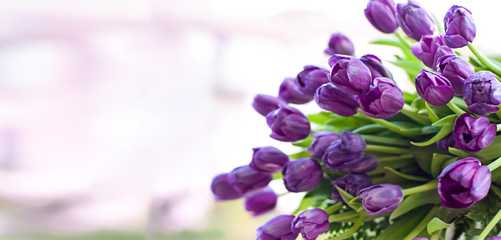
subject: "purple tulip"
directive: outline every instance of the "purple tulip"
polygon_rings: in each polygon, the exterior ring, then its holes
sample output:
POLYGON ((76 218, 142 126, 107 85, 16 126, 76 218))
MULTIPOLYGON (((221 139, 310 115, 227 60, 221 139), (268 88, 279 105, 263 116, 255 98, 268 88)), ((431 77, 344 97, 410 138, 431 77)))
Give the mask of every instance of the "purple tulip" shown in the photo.
POLYGON ((248 165, 252 168, 258 171, 268 173, 273 173, 281 170, 284 165, 289 161, 288 155, 276 148, 271 146, 266 146, 268 147, 263 147, 253 148, 253 155, 251 163, 248 165))
POLYGON ((457 56, 453 55, 446 55, 439 58, 437 64, 437 71, 443 76, 449 80, 456 95, 463 95, 465 86, 466 79, 475 73, 473 68, 468 62, 457 56))
POLYGON ((393 33, 398 28, 398 24, 395 16, 396 12, 395 8, 395 4, 393 0, 369 0, 367 7, 364 12, 366 17, 373 26, 380 31, 384 33, 393 33))
POLYGON ((218 175, 212 179, 211 188, 216 200, 228 200, 240 198, 242 195, 239 191, 235 189, 233 185, 229 182, 228 178, 229 174, 226 173, 218 175))
POLYGON ((260 94, 256 95, 252 104, 253 108, 260 114, 264 116, 265 116, 270 112, 277 109, 280 105, 285 105, 288 103, 283 100, 277 97, 272 96, 263 94, 260 94))
POLYGON ((368 90, 371 84, 372 80, 371 74, 369 68, 361 61, 353 57, 341 55, 333 55, 329 60, 330 64, 333 64, 332 69, 330 73, 330 81, 338 88, 346 93, 356 95, 368 90))
POLYGON ((354 47, 352 42, 344 35, 340 33, 335 33, 331 35, 328 45, 328 48, 325 49, 324 52, 329 55, 339 54, 348 55, 353 55, 354 53, 354 47))
POLYGON ((439 74, 423 69, 419 71, 419 75, 415 79, 415 84, 417 92, 425 101, 434 106, 443 106, 447 104, 454 96, 454 91, 451 84, 448 79, 439 74))
POLYGON ((268 185, 268 184, 272 179, 272 174, 259 172, 255 170, 248 166, 242 166, 236 168, 229 173, 228 178, 229 183, 238 191, 243 194, 244 194, 253 190, 262 188, 268 185))
POLYGON ((501 236, 495 236, 493 237, 488 238, 485 240, 501 240, 501 236))
POLYGON ((248 193, 245 197, 245 209, 250 212, 253 212, 253 216, 258 216, 274 209, 276 205, 278 197, 272 189, 266 186, 265 188, 252 191, 248 193))
POLYGON ((341 116, 347 117, 356 114, 358 109, 358 106, 355 95, 348 94, 341 90, 337 88, 331 83, 326 83, 318 88, 316 93, 314 97, 315 101, 319 107, 325 110, 330 111, 341 116))
POLYGON ((296 78, 296 82, 298 86, 300 91, 307 95, 314 95, 317 89, 323 84, 329 82, 328 75, 329 75, 329 71, 325 69, 314 66, 309 65, 304 67, 304 70, 299 73, 296 78))
POLYGON ((359 134, 350 132, 344 131, 341 136, 340 140, 335 141, 327 148, 323 157, 322 158, 323 162, 330 168, 335 171, 350 171, 358 165, 363 156, 366 149, 365 141, 359 134))
POLYGON ((392 117, 398 113, 403 107, 404 103, 403 93, 394 82, 390 79, 382 77, 379 77, 374 80, 374 85, 367 91, 363 93, 358 96, 358 104, 363 113, 368 116, 375 118, 384 119, 392 117))
POLYGON ((438 177, 438 182, 437 189, 443 205, 447 208, 461 209, 469 207, 485 197, 489 190, 491 182, 491 173, 487 166, 482 166, 479 160, 473 157, 469 157, 457 161, 447 166, 438 177))
POLYGON ((293 233, 291 229, 292 221, 296 218, 292 215, 279 215, 269 220, 259 227, 256 231, 256 240, 294 240, 298 237, 298 233, 293 233))
POLYGON ((339 202, 342 201, 341 195, 340 194, 335 186, 339 187, 353 196, 358 196, 361 189, 367 188, 372 185, 372 179, 365 174, 348 174, 333 181, 332 184, 334 187, 332 193, 332 199, 339 202))
POLYGON ((312 134, 312 135, 315 139, 312 143, 308 148, 308 151, 313 157, 318 158, 322 158, 328 146, 333 142, 339 139, 340 139, 340 135, 336 133, 328 131, 320 131, 322 132, 317 132, 312 134))
POLYGON ((452 50, 447 46, 444 43, 442 36, 423 36, 419 42, 412 44, 411 49, 412 54, 422 61, 425 65, 435 70, 436 70, 437 64, 439 58, 446 55, 450 55, 454 54, 452 50))
POLYGON ((466 81, 465 85, 464 100, 468 106, 468 110, 478 115, 486 116, 499 110, 499 106, 498 106, 501 102, 501 83, 498 81, 493 73, 488 71, 479 71, 469 77, 466 81))
POLYGON ((300 91, 295 79, 296 78, 285 78, 280 86, 279 91, 279 98, 287 102, 288 103, 299 104, 303 104, 308 102, 312 100, 313 99, 313 95, 307 95, 300 91))
POLYGON ((450 134, 436 142, 436 144, 439 149, 448 150, 449 147, 454 147, 455 145, 455 141, 456 141, 453 134, 450 134))
POLYGON ((484 117, 475 118, 470 116, 468 113, 466 113, 459 116, 456 120, 453 127, 453 134, 456 141, 455 143, 458 148, 464 151, 473 152, 473 153, 478 152, 484 148, 489 146, 495 138, 497 129, 496 125, 490 125, 488 118, 484 117))
POLYGON ((303 238, 306 240, 315 240, 319 235, 328 231, 329 227, 328 214, 324 211, 320 209, 310 209, 312 210, 307 210, 301 213, 294 218, 291 229, 293 233, 301 233, 303 238))
POLYGON ((288 162, 283 168, 282 172, 284 184, 288 191, 293 192, 298 192, 309 191, 314 189, 321 183, 323 175, 322 168, 318 162, 310 158, 301 158, 294 161, 288 162))
POLYGON ((371 73, 372 77, 372 79, 374 79, 378 77, 384 77, 388 78, 393 79, 392 73, 383 65, 381 60, 376 56, 371 54, 363 55, 360 59, 369 69, 371 73))
POLYGON ((466 46, 473 41, 476 35, 476 27, 474 23, 471 11, 461 6, 454 5, 449 9, 444 18, 445 33, 444 40, 446 45, 452 48, 460 48, 466 46))
POLYGON ((362 202, 364 208, 369 215, 377 215, 385 213, 392 211, 398 207, 402 201, 403 197, 403 193, 401 188, 397 185, 387 184, 379 184, 366 188, 362 189, 359 194, 359 197, 362 202))
POLYGON ((289 142, 297 141, 305 138, 309 135, 310 131, 310 124, 308 118, 302 113, 298 109, 290 107, 291 106, 281 105, 279 108, 269 113, 266 117, 267 124, 272 131, 270 137, 280 141, 289 142))
POLYGON ((433 35, 435 30, 435 22, 431 15, 425 10, 415 1, 409 0, 407 4, 401 3, 397 4, 397 12, 396 14, 397 22, 405 33, 411 38, 419 42, 422 36, 433 35))

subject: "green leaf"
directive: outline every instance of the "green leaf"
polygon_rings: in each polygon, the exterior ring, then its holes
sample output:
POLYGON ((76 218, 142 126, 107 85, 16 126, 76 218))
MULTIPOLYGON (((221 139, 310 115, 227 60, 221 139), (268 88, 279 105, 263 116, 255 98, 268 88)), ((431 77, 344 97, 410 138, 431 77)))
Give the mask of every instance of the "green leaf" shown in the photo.
POLYGON ((401 68, 406 71, 409 75, 416 76, 419 72, 419 71, 425 67, 421 62, 402 59, 404 60, 391 61, 389 62, 396 66, 401 68))
POLYGON ((365 140, 367 142, 372 142, 376 143, 389 145, 396 146, 411 146, 410 142, 407 140, 403 139, 399 137, 385 137, 373 135, 361 135, 365 140))
POLYGON ((351 208, 355 210, 355 211, 359 209, 362 205, 360 201, 351 202, 354 198, 352 195, 340 188, 337 185, 335 186, 344 202, 351 208))
POLYGON ((450 155, 442 154, 438 153, 434 153, 432 158, 431 167, 431 173, 433 177, 437 177, 440 173, 443 168, 442 167, 444 163, 445 162, 451 159, 457 159, 457 158, 450 155))
POLYGON ((431 108, 428 103, 425 103, 425 105, 428 115, 430 119, 433 123, 437 122, 439 119, 439 118, 436 114, 431 108))
POLYGON ((414 176, 406 174, 399 172, 394 169, 389 167, 385 167, 384 169, 385 173, 385 178, 387 179, 388 183, 399 183, 399 182, 407 180, 414 181, 426 182, 430 180, 427 178, 416 176, 414 176))
POLYGON ((405 103, 411 104, 411 103, 415 101, 415 99, 420 98, 418 94, 417 93, 413 93, 403 92, 403 95, 405 103))
POLYGON ((434 217, 427 225, 427 231, 430 235, 439 230, 448 228, 452 227, 452 226, 444 222, 440 219, 436 217, 434 217))
POLYGON ((403 158, 405 159, 398 159, 389 161, 381 162, 378 165, 376 169, 370 172, 368 172, 368 175, 373 176, 384 172, 384 168, 386 167, 390 167, 394 169, 398 169, 402 167, 409 166, 415 164, 415 160, 413 158, 409 159, 407 158, 403 158))
POLYGON ((298 207, 294 212, 293 215, 297 215, 297 214, 306 210, 307 210, 315 199, 314 197, 306 197, 305 195, 301 201, 298 207))
POLYGON ((322 111, 322 112, 314 114, 307 115, 307 117, 311 123, 315 123, 317 124, 324 125, 326 121, 330 120, 331 119, 333 114, 329 112, 322 111))
POLYGON ((273 176, 273 180, 282 179, 283 177, 283 176, 281 172, 281 171, 274 173, 273 176))
POLYGON ((427 225, 436 214, 438 210, 438 207, 433 207, 428 213, 416 227, 402 240, 410 240, 415 237, 426 228, 427 225))
POLYGON ((431 173, 431 163, 434 151, 433 149, 419 148, 414 148, 412 151, 413 156, 415 157, 416 161, 421 168, 421 169, 427 173, 431 173))
POLYGON ((369 43, 371 44, 378 45, 391 46, 401 48, 402 44, 398 41, 397 40, 385 39, 379 39, 381 40, 376 40, 369 43))
POLYGON ((440 202, 440 198, 436 190, 430 190, 424 192, 413 194, 406 197, 399 206, 399 207, 394 210, 390 216, 390 220, 397 218, 413 210, 414 209, 424 205, 431 204, 435 204, 440 202))
POLYGON ((448 126, 451 127, 453 126, 455 121, 458 116, 459 115, 453 114, 451 115, 449 115, 439 120, 432 124, 432 126, 439 127, 444 127, 448 126))
MULTIPOLYGON (((411 142, 413 145, 418 146, 425 147, 423 146, 428 146, 440 140, 445 137, 451 133, 453 129, 452 125, 450 126, 445 126, 441 128, 437 134, 428 140, 424 142, 411 142)), ((440 120, 436 122, 436 123, 440 122, 440 120)))
POLYGON ((500 154, 499 154, 501 147, 501 135, 497 135, 499 136, 496 136, 493 142, 487 147, 483 149, 479 152, 474 154, 473 155, 481 160, 483 164, 490 163, 490 160, 493 160, 498 158, 500 154))
POLYGON ((358 230, 364 221, 365 217, 365 215, 360 215, 358 219, 355 222, 352 227, 351 227, 339 235, 329 239, 330 240, 341 240, 346 239, 352 237, 354 233, 358 230))
POLYGON ((312 157, 310 153, 307 151, 303 151, 293 154, 289 155, 289 157, 292 161, 293 160, 306 157, 312 157))
POLYGON ((384 130, 386 130, 386 128, 376 123, 372 123, 374 124, 368 124, 360 127, 352 131, 352 132, 360 134, 369 133, 384 130))
POLYGON ((411 231, 415 228, 415 226, 419 224, 420 220, 425 217, 430 208, 427 206, 422 206, 422 207, 415 209, 408 214, 403 216, 390 225, 379 234, 376 240, 402 240, 411 231))
POLYGON ((309 147, 313 141, 314 139, 314 138, 310 136, 302 140, 292 143, 292 145, 300 147, 309 147))
POLYGON ((450 153, 456 156, 461 157, 468 157, 471 155, 468 153, 463 151, 456 148, 449 147, 448 149, 449 153, 450 153))
POLYGON ((336 117, 332 118, 325 122, 326 125, 331 125, 337 128, 346 129, 353 129, 361 127, 372 123, 369 119, 366 118, 361 115, 358 114, 350 117, 336 117))

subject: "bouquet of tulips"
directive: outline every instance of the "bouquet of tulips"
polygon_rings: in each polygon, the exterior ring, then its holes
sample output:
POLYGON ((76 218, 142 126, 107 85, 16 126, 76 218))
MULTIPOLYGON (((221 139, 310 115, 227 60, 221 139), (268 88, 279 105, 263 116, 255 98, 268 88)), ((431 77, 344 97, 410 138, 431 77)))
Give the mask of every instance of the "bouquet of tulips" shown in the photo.
POLYGON ((465 239, 500 239, 501 223, 501 135, 496 135, 501 128, 501 82, 501 63, 496 58, 483 55, 471 44, 477 34, 471 11, 461 6, 452 6, 445 15, 443 29, 429 13, 413 0, 395 5, 392 0, 369 0, 365 14, 370 23, 381 32, 393 34, 392 38, 372 42, 372 44, 398 47, 402 52, 389 62, 405 70, 418 93, 407 93, 398 87, 391 73, 378 57, 369 54, 358 58, 354 56, 354 47, 350 40, 341 33, 332 34, 325 53, 331 55, 328 62, 330 69, 308 65, 294 78, 286 78, 280 86, 278 96, 257 94, 252 105, 258 113, 264 116, 271 131, 270 137, 279 141, 290 142, 301 149, 296 154, 288 155, 271 146, 253 148, 252 160, 249 165, 238 167, 228 173, 217 175, 210 186, 217 200, 245 198, 245 209, 257 215, 273 210, 279 197, 268 185, 271 180, 282 181, 289 192, 306 192, 295 213, 271 218, 256 230, 256 240, 293 240, 301 233, 302 239, 378 239, 382 240, 465 239), (307 116, 290 104, 300 105, 313 100, 323 111, 307 116), (464 56, 453 50, 467 46, 472 53, 464 56))

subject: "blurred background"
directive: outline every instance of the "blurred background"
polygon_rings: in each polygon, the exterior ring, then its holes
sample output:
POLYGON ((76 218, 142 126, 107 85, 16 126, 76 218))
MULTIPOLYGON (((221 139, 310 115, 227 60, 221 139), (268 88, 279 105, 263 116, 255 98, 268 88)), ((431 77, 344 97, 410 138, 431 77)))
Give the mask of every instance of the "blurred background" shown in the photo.
MULTIPOLYGON (((331 33, 342 32, 354 41, 357 57, 371 52, 384 60, 391 60, 396 52, 391 48, 367 44, 373 40, 392 37, 374 30, 363 14, 367 1, 315 0, 235 0, 72 0, 1 0, 0 5, 0 238, 9 240, 56 239, 205 239, 223 240, 254 239, 254 230, 272 216, 292 212, 301 198, 301 194, 291 194, 281 197, 274 212, 255 218, 244 210, 242 200, 215 202, 210 191, 211 177, 250 162, 253 147, 272 145, 292 154, 296 150, 288 144, 272 140, 264 118, 255 112, 250 105, 256 93, 277 95, 282 78, 293 77, 306 65, 326 66, 328 57, 323 52, 331 33)), ((501 4, 494 1, 450 1, 420 0, 422 5, 440 19, 452 4, 464 5, 472 10, 477 26, 476 46, 488 53, 499 54, 499 31, 494 31, 492 21, 498 14, 501 4)), ((412 91, 404 73, 387 64, 404 88, 412 91)), ((318 111, 313 102, 300 108, 306 113, 318 111)), ((274 181, 271 186, 279 193, 286 192, 280 181, 274 181)))

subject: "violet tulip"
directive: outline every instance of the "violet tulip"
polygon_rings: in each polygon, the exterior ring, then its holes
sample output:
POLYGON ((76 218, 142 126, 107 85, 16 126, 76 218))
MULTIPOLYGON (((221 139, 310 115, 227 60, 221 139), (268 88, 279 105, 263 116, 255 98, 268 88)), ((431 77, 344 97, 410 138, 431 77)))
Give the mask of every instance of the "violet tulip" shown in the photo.
POLYGON ((330 225, 328 220, 329 216, 326 212, 322 210, 317 208, 318 209, 313 209, 302 212, 294 218, 291 229, 293 233, 301 233, 303 239, 308 240, 315 240, 319 235, 328 231, 330 225))
POLYGON ((304 94, 304 93, 300 91, 295 78, 285 78, 281 84, 279 88, 279 95, 278 93, 279 98, 287 102, 287 103, 300 104, 304 104, 312 100, 313 98, 313 94, 311 95, 304 94))
POLYGON ((415 84, 417 92, 421 98, 423 98, 425 101, 434 106, 443 106, 447 104, 454 96, 454 91, 451 84, 448 79, 439 74, 423 69, 419 71, 419 75, 415 79, 415 84))
POLYGON ((498 81, 493 73, 488 71, 479 71, 469 77, 466 81, 465 85, 464 100, 468 106, 468 110, 478 115, 486 116, 499 110, 499 104, 501 104, 501 83, 498 81))
POLYGON ((312 143, 308 148, 308 151, 313 157, 318 158, 322 158, 328 146, 333 142, 339 139, 340 139, 340 135, 334 132, 326 131, 320 131, 322 132, 317 132, 312 134, 312 136, 315 140, 312 143))
POLYGON ((357 166, 364 155, 364 151, 366 150, 366 146, 365 141, 359 134, 350 132, 344 131, 341 136, 340 140, 335 141, 327 148, 323 157, 322 158, 323 162, 331 169, 335 171, 350 171, 356 166, 357 166))
POLYGON ((307 95, 314 95, 317 89, 323 84, 329 82, 328 75, 329 75, 329 71, 325 69, 314 66, 309 65, 304 67, 304 70, 299 73, 296 78, 296 82, 298 86, 300 91, 307 95))
POLYGON ((270 146, 263 147, 253 148, 253 154, 251 163, 248 165, 252 168, 260 172, 273 173, 281 170, 284 165, 289 161, 288 155, 287 155, 278 149, 274 147, 270 146))
POLYGON ((405 33, 411 38, 419 42, 422 36, 433 35, 435 30, 435 22, 431 15, 424 9, 415 1, 409 0, 407 4, 401 3, 397 4, 396 13, 397 22, 405 33))
POLYGON ((288 162, 283 168, 282 172, 284 184, 287 190, 291 192, 298 192, 309 191, 314 189, 321 183, 323 174, 322 169, 319 163, 313 159, 309 158, 302 158, 292 161, 288 162))
POLYGON ((359 194, 360 199, 364 208, 369 215, 377 215, 386 213, 394 210, 399 206, 403 199, 403 194, 402 190, 398 185, 386 184, 379 184, 366 188, 362 189, 359 194))
POLYGON ((374 79, 378 77, 384 77, 388 78, 393 79, 392 73, 385 67, 380 59, 376 56, 371 54, 363 55, 360 59, 369 69, 371 73, 372 77, 372 79, 374 79))
POLYGON ((259 227, 256 231, 256 240, 294 240, 298 237, 298 233, 293 233, 291 229, 292 222, 296 216, 290 215, 279 215, 269 220, 259 227))
POLYGON ((309 135, 310 131, 310 124, 308 118, 301 112, 297 109, 282 104, 279 108, 269 113, 266 117, 267 124, 272 131, 270 137, 280 141, 289 142, 297 141, 305 138, 309 135))
POLYGON ((470 116, 468 113, 466 113, 459 116, 456 120, 453 127, 453 134, 456 141, 455 143, 458 148, 464 151, 473 152, 473 153, 478 152, 484 148, 489 146, 495 138, 497 129, 496 125, 490 125, 488 118, 484 117, 475 118, 470 116))
POLYGON ((466 46, 473 41, 476 35, 476 27, 474 23, 471 11, 461 6, 454 5, 449 9, 444 18, 445 33, 444 40, 446 45, 452 48, 460 48, 466 46))
POLYGON ((437 64, 439 58, 446 55, 450 55, 454 54, 452 50, 447 46, 444 43, 442 36, 423 36, 419 42, 412 44, 411 49, 412 54, 422 61, 425 65, 435 70, 436 70, 437 64))
POLYGON ((253 190, 259 189, 264 187, 268 185, 268 184, 272 179, 272 174, 268 173, 263 173, 255 170, 248 166, 242 166, 236 168, 229 173, 228 178, 229 183, 238 191, 243 194, 244 194, 253 190))
POLYGON ((403 108, 404 102, 403 94, 399 87, 390 79, 382 77, 377 77, 379 78, 374 79, 374 85, 367 91, 363 93, 358 96, 358 104, 360 108, 364 114, 370 117, 382 119, 393 117, 395 115, 403 108))
POLYGON ((455 141, 456 141, 453 134, 450 134, 436 142, 436 144, 439 149, 448 150, 449 147, 454 147, 455 145, 455 141))
POLYGON ((268 187, 261 189, 255 190, 246 194, 245 199, 245 209, 248 211, 253 213, 253 216, 258 216, 274 209, 276 205, 278 197, 272 189, 268 187))
POLYGON ((372 179, 365 174, 349 174, 332 181, 332 185, 334 186, 332 193, 332 199, 339 202, 342 201, 341 196, 336 187, 336 186, 342 189, 353 196, 358 196, 361 189, 367 188, 372 185, 372 179))
POLYGON ((214 195, 216 200, 228 200, 240 198, 243 194, 237 190, 232 184, 231 185, 228 178, 229 174, 227 173, 223 173, 225 174, 220 174, 213 178, 211 185, 211 189, 214 195))
POLYGON ((283 100, 277 97, 272 96, 263 94, 257 94, 254 99, 253 103, 252 104, 253 108, 260 114, 264 116, 265 116, 270 112, 277 109, 280 105, 285 105, 288 103, 283 100))
POLYGON ((380 31, 384 33, 393 33, 398 28, 398 24, 395 16, 396 12, 394 0, 369 0, 366 8, 364 11, 366 17, 373 26, 380 31))
POLYGON ((463 95, 465 86, 466 79, 475 73, 473 68, 468 62, 461 58, 457 56, 453 55, 446 55, 439 58, 437 64, 437 71, 443 76, 449 80, 456 95, 463 95))
POLYGON ((331 55, 338 54, 349 55, 353 55, 354 53, 354 46, 352 42, 344 35, 340 33, 335 33, 333 34, 332 34, 329 40, 328 47, 324 51, 326 54, 331 55))
POLYGON ((316 93, 314 97, 315 101, 319 107, 325 110, 330 111, 341 116, 347 117, 356 114, 358 109, 358 105, 356 100, 356 96, 348 94, 341 90, 337 88, 331 83, 326 83, 318 88, 316 93))
POLYGON ((353 57, 341 55, 333 55, 329 60, 330 64, 332 64, 332 69, 330 73, 330 80, 336 87, 345 92, 349 94, 359 94, 363 92, 368 90, 371 84, 372 80, 371 74, 369 68, 361 61, 353 57))

